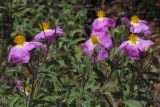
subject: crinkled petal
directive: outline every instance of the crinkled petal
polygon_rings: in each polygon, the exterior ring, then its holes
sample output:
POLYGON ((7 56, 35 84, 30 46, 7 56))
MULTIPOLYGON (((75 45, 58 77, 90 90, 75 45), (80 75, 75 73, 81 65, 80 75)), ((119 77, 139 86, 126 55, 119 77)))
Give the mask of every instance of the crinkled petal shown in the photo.
POLYGON ((93 51, 95 50, 87 50, 89 51, 84 51, 85 55, 86 53, 90 60, 92 60, 94 63, 93 51))
POLYGON ((114 27, 116 25, 116 21, 110 18, 109 18, 103 17, 105 18, 97 18, 93 21, 92 26, 92 31, 99 32, 106 32, 108 29, 108 27, 114 27))
POLYGON ((107 59, 108 57, 108 52, 101 46, 98 47, 99 52, 96 58, 96 62, 107 59))
POLYGON ((127 41, 125 41, 120 45, 118 50, 121 51, 122 51, 125 46, 129 44, 129 42, 127 41))
POLYGON ((90 39, 88 40, 84 43, 81 44, 81 46, 83 49, 83 51, 89 51, 94 49, 96 47, 91 43, 90 39))
POLYGON ((138 38, 138 41, 140 41, 136 44, 138 48, 141 52, 144 52, 148 50, 149 46, 153 45, 154 43, 150 40, 144 40, 140 38, 138 38))
POLYGON ((48 46, 45 44, 40 43, 42 42, 26 42, 24 46, 23 47, 25 50, 30 51, 38 47, 42 47, 40 48, 44 49, 45 52, 49 51, 48 50, 48 46))
POLYGON ((139 50, 137 46, 134 44, 129 43, 129 41, 126 41, 122 43, 119 48, 120 50, 124 50, 126 52, 124 53, 128 53, 127 54, 131 59, 135 60, 139 60, 140 56, 139 50))
POLYGON ((107 34, 104 32, 98 32, 92 31, 91 35, 94 35, 98 36, 99 40, 100 38, 100 44, 106 48, 109 49, 112 47, 112 40, 111 35, 107 34))
POLYGON ((48 45, 44 44, 41 46, 47 54, 48 51, 48 47, 49 49, 48 45))
POLYGON ((134 25, 132 24, 130 28, 130 31, 133 33, 144 33, 145 35, 149 35, 151 32, 149 26, 144 23, 140 23, 136 25, 134 25))
POLYGON ((20 80, 16 80, 16 85, 19 91, 23 91, 23 87, 20 80))
POLYGON ((148 22, 144 20, 139 20, 140 23, 148 24, 148 22))
POLYGON ((63 30, 59 27, 57 27, 53 29, 49 29, 45 31, 43 31, 35 36, 35 40, 39 41, 40 40, 47 40, 51 42, 53 38, 53 37, 57 35, 57 36, 61 36, 63 34, 63 30))
POLYGON ((105 35, 107 33, 105 32, 96 32, 93 30, 92 29, 91 35, 95 35, 99 37, 105 35))
POLYGON ((63 33, 63 28, 62 30, 59 26, 54 29, 53 28, 54 34, 54 35, 61 36, 63 33))
POLYGON ((86 41, 86 42, 81 44, 82 49, 83 47, 83 52, 88 55, 89 58, 93 61, 94 61, 93 54, 93 53, 95 46, 91 43, 90 39, 86 41))
POLYGON ((100 40, 100 44, 106 48, 109 49, 112 47, 112 39, 110 35, 108 34, 104 34, 99 36, 100 40))
POLYGON ((55 31, 50 29, 49 29, 45 31, 43 31, 41 32, 36 35, 34 39, 38 41, 43 40, 49 40, 53 38, 53 35, 55 31))
POLYGON ((145 37, 146 36, 151 34, 151 30, 145 30, 144 33, 145 37))
POLYGON ((11 48, 9 54, 8 58, 8 62, 11 62, 19 64, 28 63, 28 62, 30 58, 30 56, 29 52, 22 47, 16 46, 15 46, 11 48))
POLYGON ((107 18, 97 18, 93 21, 92 25, 92 29, 91 27, 92 31, 99 32, 106 32, 108 30, 107 23, 107 18))
POLYGON ((137 46, 129 43, 129 44, 124 47, 125 52, 126 52, 131 59, 135 60, 139 60, 140 56, 139 50, 138 50, 137 46))
POLYGON ((107 27, 114 27, 116 25, 116 21, 110 18, 107 18, 107 27))
POLYGON ((44 45, 40 42, 26 42, 23 48, 28 51, 30 51, 40 46, 42 46, 44 45))

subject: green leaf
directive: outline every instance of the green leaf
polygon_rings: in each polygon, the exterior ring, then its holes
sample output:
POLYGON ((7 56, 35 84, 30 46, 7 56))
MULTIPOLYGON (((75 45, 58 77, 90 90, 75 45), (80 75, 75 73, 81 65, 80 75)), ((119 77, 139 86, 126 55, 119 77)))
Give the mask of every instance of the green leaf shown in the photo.
POLYGON ((113 50, 112 48, 110 54, 109 58, 112 62, 114 60, 115 56, 117 53, 117 48, 113 48, 113 50))
POLYGON ((68 44, 68 48, 72 45, 73 45, 81 41, 84 41, 86 39, 84 38, 79 38, 72 41, 72 42, 68 44))
POLYGON ((65 62, 63 61, 65 60, 58 60, 58 62, 60 66, 61 67, 62 67, 66 66, 65 62))
POLYGON ((133 100, 127 100, 123 103, 129 107, 142 107, 141 103, 139 101, 133 100))
POLYGON ((14 98, 10 104, 10 107, 14 107, 14 106, 17 102, 19 100, 19 96, 18 96, 14 98))
POLYGON ((117 83, 115 82, 110 82, 108 83, 101 88, 101 90, 104 90, 109 88, 110 89, 115 88, 113 87, 117 87, 117 83))

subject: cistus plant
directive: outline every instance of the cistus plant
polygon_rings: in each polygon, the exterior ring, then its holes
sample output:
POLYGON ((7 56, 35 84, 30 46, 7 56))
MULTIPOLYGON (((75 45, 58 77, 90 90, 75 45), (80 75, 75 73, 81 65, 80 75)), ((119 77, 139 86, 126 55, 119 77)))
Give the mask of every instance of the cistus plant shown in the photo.
MULTIPOLYGON (((5 107, 143 107, 156 106, 158 99, 153 92, 153 85, 159 77, 159 73, 153 72, 151 68, 154 62, 154 50, 153 46, 157 43, 150 39, 152 32, 148 22, 135 15, 116 18, 107 16, 107 10, 104 8, 96 9, 87 5, 84 9, 84 5, 80 5, 82 1, 75 0, 71 1, 46 0, 22 0, 24 1, 12 0, 7 1, 5 0, 0 3, 0 13, 0 22, 3 23, 0 34, 1 45, 0 52, 0 74, 1 72, 0 79, 0 106, 5 107), (91 11, 98 14, 90 14, 91 11), (7 16, 9 22, 5 21, 7 16)), ((105 4, 104 0, 101 2, 105 4)))

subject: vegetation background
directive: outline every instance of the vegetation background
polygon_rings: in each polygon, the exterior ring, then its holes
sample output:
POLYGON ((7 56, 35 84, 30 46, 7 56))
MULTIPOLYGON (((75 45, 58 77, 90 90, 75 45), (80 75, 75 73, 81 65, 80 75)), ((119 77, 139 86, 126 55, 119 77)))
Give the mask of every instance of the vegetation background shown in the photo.
MULTIPOLYGON (((26 107, 29 98, 22 93, 18 92, 15 82, 17 78, 22 81, 22 85, 29 84, 33 78, 25 65, 17 65, 8 63, 7 59, 10 47, 14 45, 13 38, 18 34, 25 34, 27 41, 31 41, 36 34, 40 32, 39 23, 46 21, 50 23, 51 27, 60 26, 63 28, 64 32, 63 36, 54 40, 53 44, 49 47, 49 52, 45 60, 40 60, 44 55, 40 50, 36 50, 32 55, 32 60, 30 61, 31 69, 38 74, 37 75, 34 84, 34 90, 32 107, 128 107, 160 107, 160 80, 159 76, 160 70, 160 57, 159 59, 160 51, 160 45, 159 47, 160 39, 160 19, 160 0, 0 0, 0 85, 0 107, 26 107), (147 58, 143 63, 153 62, 148 68, 140 73, 134 66, 136 63, 140 67, 140 63, 131 62, 124 57, 121 61, 119 61, 117 67, 113 61, 113 56, 111 55, 107 63, 104 61, 93 64, 88 58, 88 57, 82 54, 80 44, 84 42, 90 35, 90 26, 92 22, 96 17, 96 12, 100 9, 105 9, 106 17, 110 17, 116 20, 118 25, 120 25, 120 18, 125 16, 129 18, 133 15, 137 15, 142 19, 147 20, 153 32, 149 38, 155 42, 154 49, 154 53, 151 58, 147 58), (139 79, 135 75, 140 75, 139 79)), ((121 31, 119 26, 118 26, 110 31, 113 36, 118 36, 116 37, 125 36, 121 31)), ((115 56, 119 54, 116 52, 115 56)))

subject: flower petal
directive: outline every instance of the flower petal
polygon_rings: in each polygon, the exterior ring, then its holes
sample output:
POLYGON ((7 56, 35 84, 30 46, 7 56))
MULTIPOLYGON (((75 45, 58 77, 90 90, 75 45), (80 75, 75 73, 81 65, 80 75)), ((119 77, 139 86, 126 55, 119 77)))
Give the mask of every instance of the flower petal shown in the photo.
POLYGON ((92 31, 99 32, 106 32, 108 29, 108 27, 114 27, 116 23, 114 19, 113 21, 113 19, 104 17, 105 18, 97 18, 93 21, 92 26, 92 31))
POLYGON ((93 51, 95 50, 87 50, 89 51, 84 51, 85 55, 86 53, 90 59, 94 62, 93 51))
POLYGON ((91 43, 90 39, 88 40, 84 43, 81 44, 81 46, 83 49, 83 51, 89 51, 94 49, 96 47, 91 43))
POLYGON ((155 44, 150 40, 144 40, 140 38, 138 38, 139 43, 138 41, 137 45, 138 49, 142 52, 144 52, 148 50, 149 46, 155 44))
POLYGON ((98 47, 99 52, 96 58, 96 62, 107 59, 108 57, 108 52, 101 46, 98 47))
POLYGON ((125 46, 128 45, 129 42, 127 41, 125 41, 120 45, 118 50, 121 51, 122 51, 125 46))
POLYGON ((91 26, 92 26, 91 30, 92 28, 92 31, 99 32, 106 32, 108 30, 107 23, 107 18, 96 18, 93 22, 91 26))
POLYGON ((54 34, 54 35, 61 36, 63 33, 63 28, 62 30, 59 26, 54 29, 53 28, 54 34))
POLYGON ((110 18, 107 18, 107 27, 114 27, 116 25, 116 21, 110 18))
POLYGON ((20 80, 16 80, 16 82, 15 82, 17 87, 19 91, 23 91, 23 87, 20 80))
POLYGON ((54 34, 54 31, 50 29, 46 31, 43 31, 37 34, 34 39, 38 41, 41 40, 47 40, 52 39, 52 35, 54 34))
POLYGON ((29 52, 22 47, 16 46, 15 46, 11 48, 9 54, 8 58, 8 62, 11 62, 19 64, 19 63, 23 64, 21 63, 28 63, 29 59, 30 59, 30 55, 29 52))
POLYGON ((132 44, 128 42, 130 41, 126 41, 124 42, 120 45, 119 50, 123 50, 126 52, 124 53, 128 53, 127 54, 130 58, 134 60, 138 60, 140 58, 140 54, 137 46, 135 45, 137 44, 132 44))
POLYGON ((95 46, 91 43, 90 39, 88 40, 84 43, 81 44, 81 46, 83 49, 83 53, 87 54, 89 58, 93 61, 94 61, 93 54, 93 53, 95 46))
POLYGON ((148 24, 148 22, 144 20, 139 20, 140 23, 148 24))
POLYGON ((61 36, 63 34, 63 30, 59 27, 54 28, 56 29, 49 29, 45 31, 43 31, 35 36, 35 40, 39 41, 40 40, 48 40, 50 43, 52 41, 53 37, 57 35, 57 36, 61 36))
POLYGON ((106 48, 109 49, 112 47, 112 39, 110 35, 108 34, 103 34, 99 35, 100 40, 100 44, 106 48))
POLYGON ((49 51, 48 50, 48 46, 45 44, 40 43, 42 42, 26 42, 26 43, 23 48, 28 51, 30 51, 38 47, 42 47, 40 48, 44 49, 45 52, 49 51))
POLYGON ((132 33, 144 33, 145 35, 149 35, 151 32, 149 26, 144 23, 140 23, 136 25, 131 25, 130 30, 132 33))

